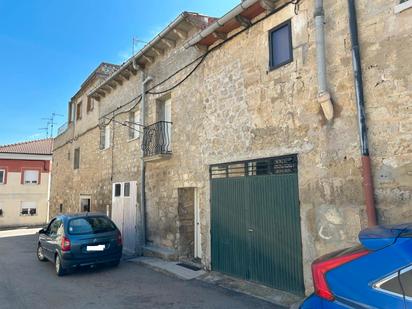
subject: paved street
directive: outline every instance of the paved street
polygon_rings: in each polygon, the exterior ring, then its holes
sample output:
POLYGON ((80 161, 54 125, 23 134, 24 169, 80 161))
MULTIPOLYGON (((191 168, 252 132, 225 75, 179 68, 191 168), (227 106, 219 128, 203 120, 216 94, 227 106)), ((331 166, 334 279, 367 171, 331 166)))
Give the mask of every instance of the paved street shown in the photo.
POLYGON ((45 308, 179 308, 275 308, 275 306, 248 296, 229 291, 197 280, 183 281, 130 262, 122 262, 118 268, 103 268, 92 270, 77 271, 67 276, 59 278, 55 275, 53 266, 50 262, 42 263, 38 261, 35 254, 36 240, 36 235, 11 236, 9 231, 6 237, 0 237, 0 309, 17 308, 28 308, 32 309, 45 308))

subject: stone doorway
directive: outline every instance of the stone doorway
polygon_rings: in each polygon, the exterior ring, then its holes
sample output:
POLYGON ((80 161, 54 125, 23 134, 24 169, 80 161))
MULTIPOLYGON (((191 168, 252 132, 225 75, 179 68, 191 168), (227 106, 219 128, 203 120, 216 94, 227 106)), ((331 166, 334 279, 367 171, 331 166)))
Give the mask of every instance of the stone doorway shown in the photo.
POLYGON ((178 207, 179 229, 179 246, 178 244, 179 258, 184 259, 192 260, 194 257, 195 235, 195 223, 194 225, 195 217, 195 188, 178 188, 178 207))

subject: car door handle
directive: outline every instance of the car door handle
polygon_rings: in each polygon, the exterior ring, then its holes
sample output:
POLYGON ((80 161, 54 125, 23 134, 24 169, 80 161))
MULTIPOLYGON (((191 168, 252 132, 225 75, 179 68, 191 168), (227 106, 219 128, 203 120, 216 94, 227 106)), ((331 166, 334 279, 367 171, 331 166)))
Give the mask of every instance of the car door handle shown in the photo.
POLYGON ((254 230, 252 229, 248 229, 249 232, 254 232, 254 230))

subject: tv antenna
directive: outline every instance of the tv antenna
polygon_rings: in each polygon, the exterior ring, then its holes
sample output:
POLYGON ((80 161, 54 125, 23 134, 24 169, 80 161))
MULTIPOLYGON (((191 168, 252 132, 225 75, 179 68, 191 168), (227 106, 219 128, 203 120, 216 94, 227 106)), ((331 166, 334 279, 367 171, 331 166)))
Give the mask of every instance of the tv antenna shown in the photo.
MULTIPOLYGON (((61 117, 63 117, 63 115, 53 112, 50 118, 42 118, 42 120, 47 120, 47 139, 49 136, 48 132, 49 125, 50 127, 50 137, 53 138, 54 134, 54 125, 56 124, 55 119, 56 116, 61 117)), ((46 128, 41 128, 41 130, 44 130, 46 128)))
POLYGON ((133 37, 132 40, 132 56, 136 55, 135 54, 135 46, 140 43, 147 44, 148 44, 148 42, 141 40, 135 37, 133 37))

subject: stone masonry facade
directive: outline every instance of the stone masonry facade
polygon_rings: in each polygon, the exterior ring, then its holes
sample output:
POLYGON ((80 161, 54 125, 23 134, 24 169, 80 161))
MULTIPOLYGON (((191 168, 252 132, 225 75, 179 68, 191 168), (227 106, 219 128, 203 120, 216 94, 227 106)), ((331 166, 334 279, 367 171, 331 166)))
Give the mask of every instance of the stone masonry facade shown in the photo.
MULTIPOLYGON (((317 75, 313 1, 303 0, 296 9, 294 5, 288 5, 209 53, 193 73, 177 87, 173 87, 190 73, 195 64, 172 74, 206 52, 204 47, 184 48, 183 44, 204 27, 185 22, 187 33, 171 47, 154 57, 121 84, 95 101, 96 116, 90 119, 88 127, 74 134, 76 123, 56 139, 53 161, 51 200, 51 214, 57 214, 62 203, 64 212, 78 211, 80 194, 92 196, 92 211, 110 211, 112 184, 117 181, 140 181, 141 137, 128 141, 128 127, 123 125, 128 119, 128 109, 140 110, 141 103, 136 99, 142 92, 142 81, 146 75, 154 78, 149 87, 168 79, 147 94, 146 126, 158 122, 159 103, 171 98, 172 153, 168 158, 146 163, 147 240, 152 244, 175 250, 179 256, 181 223, 179 213, 179 189, 196 188, 200 214, 201 240, 201 261, 205 268, 210 268, 211 256, 210 223, 210 191, 209 166, 213 164, 294 154, 298 154, 299 193, 305 286, 308 293, 311 288, 310 264, 317 256, 356 243, 358 232, 367 225, 362 186, 361 167, 347 7, 346 1, 325 1, 327 73, 334 110, 334 120, 326 121, 317 100, 317 75), (290 18, 292 27, 293 62, 274 70, 269 70, 268 31, 290 18), (99 127, 102 123, 110 125, 113 143, 109 149, 99 150, 99 127), (73 150, 80 147, 80 169, 73 170, 73 150), (131 100, 131 104, 118 108, 131 100)), ((394 8, 399 2, 392 0, 367 0, 357 2, 358 18, 367 119, 371 153, 375 200, 380 223, 398 223, 412 221, 412 65, 409 54, 412 49, 412 9, 395 13, 394 8)), ((85 97, 101 80, 83 91, 85 97)), ((257 21, 269 13, 264 11, 251 21, 257 21)), ((243 29, 238 28, 229 33, 230 37, 243 29)))

